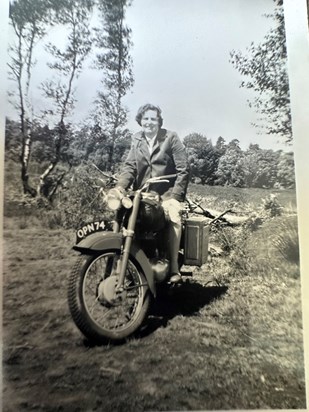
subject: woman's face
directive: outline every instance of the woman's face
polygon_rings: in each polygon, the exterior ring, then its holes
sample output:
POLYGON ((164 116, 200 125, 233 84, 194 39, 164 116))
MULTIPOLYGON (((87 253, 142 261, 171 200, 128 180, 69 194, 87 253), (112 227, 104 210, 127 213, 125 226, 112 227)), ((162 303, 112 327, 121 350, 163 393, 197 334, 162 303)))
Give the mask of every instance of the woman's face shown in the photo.
POLYGON ((154 137, 157 133, 159 129, 159 120, 157 112, 154 110, 147 110, 143 115, 141 119, 141 125, 144 132, 148 137, 154 137))

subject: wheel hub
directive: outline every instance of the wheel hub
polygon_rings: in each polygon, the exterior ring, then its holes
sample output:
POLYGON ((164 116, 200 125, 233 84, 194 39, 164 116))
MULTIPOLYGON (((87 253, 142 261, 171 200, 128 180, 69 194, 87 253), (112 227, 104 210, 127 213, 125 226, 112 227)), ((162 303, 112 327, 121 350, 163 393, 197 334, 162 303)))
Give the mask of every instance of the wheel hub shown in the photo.
POLYGON ((101 282, 98 287, 98 300, 103 304, 107 305, 114 306, 122 302, 123 294, 116 291, 117 281, 117 277, 115 276, 111 276, 101 282))

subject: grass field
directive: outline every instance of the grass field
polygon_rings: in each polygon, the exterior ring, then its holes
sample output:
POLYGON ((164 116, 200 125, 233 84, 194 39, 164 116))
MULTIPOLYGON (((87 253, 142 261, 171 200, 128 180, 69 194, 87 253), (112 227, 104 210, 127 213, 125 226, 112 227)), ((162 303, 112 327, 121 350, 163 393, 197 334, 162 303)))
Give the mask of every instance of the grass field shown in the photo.
POLYGON ((180 286, 170 292, 162 292, 154 304, 146 326, 138 336, 121 345, 93 346, 82 337, 70 318, 66 297, 67 277, 77 256, 71 249, 74 243, 74 232, 59 228, 49 229, 47 220, 41 222, 32 216, 6 217, 4 230, 3 323, 3 410, 8 412, 23 411, 151 411, 251 409, 306 409, 301 302, 301 288, 297 250, 297 227, 295 193, 291 191, 276 192, 278 203, 282 206, 281 215, 271 217, 264 200, 274 191, 196 186, 190 186, 189 195, 203 199, 203 205, 220 212, 232 205, 239 215, 250 217, 253 225, 230 228, 218 228, 211 232, 211 251, 208 263, 198 269, 180 286))

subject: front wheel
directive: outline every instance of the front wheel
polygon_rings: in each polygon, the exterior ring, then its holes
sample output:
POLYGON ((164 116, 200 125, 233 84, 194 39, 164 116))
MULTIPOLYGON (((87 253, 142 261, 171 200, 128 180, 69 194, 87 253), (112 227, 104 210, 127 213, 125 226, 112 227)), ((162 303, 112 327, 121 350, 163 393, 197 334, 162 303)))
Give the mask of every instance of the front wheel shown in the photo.
POLYGON ((100 343, 120 341, 130 336, 140 327, 148 312, 150 301, 149 289, 144 275, 140 268, 129 258, 125 276, 124 287, 122 291, 115 293, 118 279, 116 268, 120 255, 120 250, 103 251, 98 255, 83 255, 79 257, 69 277, 68 288, 68 300, 70 312, 75 323, 82 333, 89 339, 100 343))

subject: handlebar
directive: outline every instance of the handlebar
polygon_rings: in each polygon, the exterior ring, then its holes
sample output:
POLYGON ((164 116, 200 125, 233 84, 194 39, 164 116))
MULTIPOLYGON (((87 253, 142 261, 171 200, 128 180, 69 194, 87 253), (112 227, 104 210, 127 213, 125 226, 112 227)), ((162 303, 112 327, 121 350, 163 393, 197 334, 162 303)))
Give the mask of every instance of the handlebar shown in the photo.
POLYGON ((177 176, 175 175, 177 174, 173 174, 169 175, 166 175, 155 177, 150 178, 144 183, 147 184, 161 182, 166 181, 168 182, 170 178, 171 179, 177 176))
POLYGON ((154 177, 147 179, 147 180, 141 189, 139 189, 141 192, 148 187, 149 187, 150 184, 154 183, 169 182, 169 179, 175 178, 178 175, 174 174, 170 174, 172 175, 166 175, 154 177))
MULTIPOLYGON (((149 178, 145 183, 145 185, 148 185, 152 183, 163 182, 168 182, 170 178, 171 179, 174 178, 178 175, 174 174, 169 174, 171 175, 166 175, 149 178)), ((111 175, 106 173, 101 170, 93 163, 92 162, 92 166, 93 166, 104 176, 116 182, 118 181, 118 179, 115 175, 111 175)))

